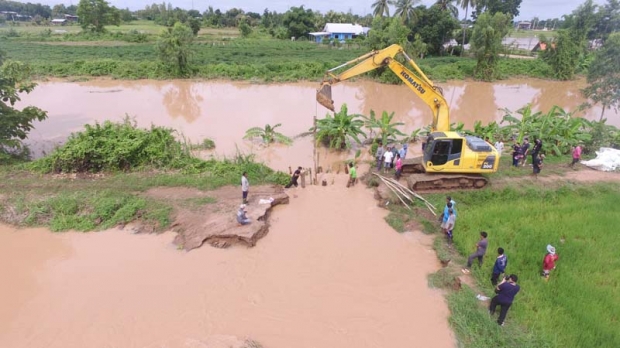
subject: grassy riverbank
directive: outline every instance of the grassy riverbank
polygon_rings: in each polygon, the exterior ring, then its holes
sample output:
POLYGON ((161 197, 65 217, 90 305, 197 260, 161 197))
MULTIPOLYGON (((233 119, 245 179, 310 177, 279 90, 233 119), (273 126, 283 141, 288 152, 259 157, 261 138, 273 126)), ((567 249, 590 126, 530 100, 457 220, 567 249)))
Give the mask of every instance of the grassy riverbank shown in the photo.
MULTIPOLYGON (((153 187, 186 187, 211 190, 228 185, 240 185, 241 174, 246 171, 253 185, 288 182, 288 175, 274 171, 263 164, 255 162, 252 155, 237 154, 233 159, 211 160, 202 160, 192 156, 187 146, 174 138, 172 130, 154 126, 150 130, 140 129, 127 122, 115 124, 107 122, 102 125, 87 126, 85 131, 72 135, 67 143, 42 159, 20 164, 0 166, 0 221, 16 225, 35 226, 48 226, 54 231, 74 230, 85 231, 103 229, 137 220, 149 226, 151 231, 160 231, 168 227, 171 222, 174 201, 145 197, 144 192, 153 187)), ((182 202, 188 204, 209 204, 214 202, 207 196, 199 202, 182 202)))
MULTIPOLYGON (((40 77, 89 77, 106 76, 122 79, 163 79, 171 77, 168 71, 160 66, 155 46, 157 27, 140 31, 128 25, 126 30, 116 29, 110 33, 99 35, 71 32, 64 34, 49 34, 44 27, 35 33, 31 27, 15 27, 9 36, 8 28, 0 30, 1 46, 9 58, 25 62, 31 65, 34 73, 40 77)), ((272 39, 264 36, 248 39, 237 38, 234 32, 211 29, 203 29, 193 44, 191 62, 194 77, 212 79, 222 78, 267 81, 285 81, 314 80, 322 77, 326 70, 367 53, 369 49, 360 44, 344 45, 335 48, 304 41, 289 41, 272 39)), ((430 78, 436 81, 473 77, 475 59, 460 57, 421 58, 416 62, 430 78)), ((552 75, 548 64, 536 59, 500 58, 501 78, 520 77, 548 78, 552 75)), ((400 82, 390 73, 376 72, 370 75, 384 82, 400 82)))
MULTIPOLYGON (((461 291, 449 291, 447 296, 451 314, 450 321, 464 347, 616 347, 620 345, 620 334, 616 328, 620 306, 620 265, 616 256, 620 241, 610 229, 620 223, 620 215, 613 213, 613 207, 620 192, 620 183, 597 183, 591 184, 565 182, 561 179, 544 180, 544 176, 537 180, 527 179, 530 170, 526 168, 515 168, 516 173, 493 180, 500 184, 484 190, 450 193, 457 203, 458 216, 453 248, 449 248, 441 236, 435 219, 420 206, 412 213, 401 207, 392 207, 388 222, 401 221, 418 222, 427 233, 437 233, 435 248, 441 260, 451 260, 450 265, 431 277, 429 281, 432 285, 450 288, 465 262, 465 257, 472 252, 481 230, 489 232, 489 245, 486 262, 481 269, 474 267, 472 274, 476 283, 476 290, 464 285, 461 291), (508 315, 506 326, 500 328, 487 312, 488 303, 478 301, 475 297, 476 292, 491 296, 494 292, 489 280, 497 247, 504 247, 509 260, 507 272, 519 275, 522 289, 508 315), (555 246, 560 258, 549 282, 545 282, 540 275, 542 261, 547 243, 555 246)), ((445 202, 445 194, 434 194, 427 197, 440 208, 445 202)), ((559 162, 547 175, 560 175, 565 165, 559 162)), ((393 226, 398 230, 405 230, 400 226, 393 226)))

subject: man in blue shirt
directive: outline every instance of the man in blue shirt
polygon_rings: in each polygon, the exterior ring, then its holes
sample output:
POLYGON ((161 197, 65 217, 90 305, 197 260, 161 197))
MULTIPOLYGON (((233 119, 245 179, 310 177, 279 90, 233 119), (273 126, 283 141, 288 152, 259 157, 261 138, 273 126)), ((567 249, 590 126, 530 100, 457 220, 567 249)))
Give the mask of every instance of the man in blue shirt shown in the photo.
POLYGON ((405 144, 403 144, 401 149, 399 150, 399 154, 402 160, 404 160, 406 156, 407 152, 408 146, 405 142, 405 144))
POLYGON ((498 257, 497 257, 493 268, 491 280, 493 286, 497 286, 498 280, 501 274, 505 272, 505 269, 507 265, 507 258, 505 254, 504 253, 504 249, 500 247, 499 249, 498 247, 498 257))
POLYGON ((441 220, 442 224, 446 223, 449 217, 449 209, 452 209, 455 217, 456 219, 457 215, 456 206, 455 208, 456 202, 452 200, 451 196, 447 196, 446 199, 446 205, 444 208, 443 215, 442 213, 441 220))
POLYGON ((496 307, 499 305, 501 307, 499 317, 497 322, 501 326, 503 326, 506 315, 513 302, 515 296, 520 290, 520 286, 516 284, 518 277, 512 273, 509 277, 504 278, 500 284, 496 287, 495 291, 497 295, 492 298, 489 309, 489 314, 494 315, 496 307))

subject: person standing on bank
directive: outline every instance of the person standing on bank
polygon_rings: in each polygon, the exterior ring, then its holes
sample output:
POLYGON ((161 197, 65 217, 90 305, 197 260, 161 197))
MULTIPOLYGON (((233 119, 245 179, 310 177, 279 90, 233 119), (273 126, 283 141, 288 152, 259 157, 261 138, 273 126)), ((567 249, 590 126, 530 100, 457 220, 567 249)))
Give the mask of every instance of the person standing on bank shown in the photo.
POLYGON ((522 162, 522 166, 525 166, 527 161, 527 156, 529 152, 530 145, 529 143, 529 139, 526 137, 523 142, 522 147, 521 145, 522 162))
POLYGON ((248 203, 248 199, 247 199, 249 191, 249 182, 247 178, 247 172, 243 172, 241 180, 242 193, 243 203, 246 204, 248 203))
POLYGON ((290 183, 285 186, 285 188, 289 188, 293 186, 298 187, 298 180, 301 174, 302 167, 300 165, 297 170, 292 175, 290 183))
POLYGON ((389 169, 391 168, 391 164, 393 159, 393 154, 390 147, 388 147, 383 156, 384 156, 384 173, 388 173, 389 169))
POLYGON ((402 172, 402 159, 400 154, 398 154, 396 155, 395 168, 396 169, 395 176, 396 180, 400 180, 400 179, 402 172))
POLYGON ((533 175, 537 176, 541 171, 541 169, 543 165, 543 161, 545 157, 543 154, 540 154, 535 157, 533 157, 533 165, 532 163, 533 169, 533 175))
POLYGON ((498 152, 500 158, 501 158, 504 148, 504 144, 502 140, 498 140, 494 145, 496 149, 498 152))
POLYGON ((353 163, 349 163, 349 173, 350 177, 348 182, 346 186, 347 188, 355 185, 355 184, 357 180, 357 176, 356 169, 353 163))
POLYGON ((547 245, 547 253, 544 258, 543 261, 543 272, 542 274, 545 279, 545 281, 548 281, 551 269, 552 270, 556 268, 555 263, 559 258, 554 247, 551 245, 547 245))
POLYGON ((462 269, 463 274, 469 274, 473 263, 474 259, 478 259, 479 266, 482 266, 483 259, 486 252, 488 243, 487 238, 487 233, 483 230, 480 234, 480 239, 476 245, 476 251, 468 257, 467 264, 466 268, 462 269))
POLYGON ((503 326, 507 313, 513 302, 515 297, 520 290, 520 287, 517 283, 518 277, 514 273, 509 276, 504 278, 500 284, 495 288, 495 292, 497 295, 493 297, 490 304, 489 311, 490 315, 494 315, 497 305, 501 306, 499 317, 497 322, 501 326, 503 326))
POLYGON ((531 156, 532 154, 532 163, 533 165, 535 161, 538 156, 539 155, 542 148, 542 142, 540 139, 536 139, 532 149, 531 156))
POLYGON ((497 257, 493 268, 491 280, 492 285, 495 286, 497 285, 500 275, 504 273, 507 265, 507 258, 505 254, 504 253, 504 249, 500 247, 499 249, 498 247, 498 257, 497 257))
POLYGON ((403 160, 407 157, 406 156, 408 149, 408 144, 406 143, 404 143, 399 151, 399 154, 401 158, 401 160, 403 160))
POLYGON ((391 150, 392 152, 392 159, 390 165, 390 167, 394 169, 395 168, 394 164, 396 159, 396 157, 399 152, 396 145, 393 145, 391 150))
MULTIPOLYGON (((447 222, 443 225, 444 232, 447 238, 448 244, 452 244, 453 238, 453 231, 455 224, 456 217, 452 208, 451 207, 448 211, 449 215, 447 222)), ((451 203, 448 204, 451 205, 451 203)))
POLYGON ((572 150, 572 162, 570 165, 570 167, 574 167, 574 165, 580 161, 581 157, 582 149, 580 145, 576 145, 572 150))
POLYGON ((381 169, 384 161, 383 156, 385 151, 383 146, 382 143, 379 143, 379 145, 377 148, 376 154, 375 154, 377 162, 377 170, 379 173, 381 169))

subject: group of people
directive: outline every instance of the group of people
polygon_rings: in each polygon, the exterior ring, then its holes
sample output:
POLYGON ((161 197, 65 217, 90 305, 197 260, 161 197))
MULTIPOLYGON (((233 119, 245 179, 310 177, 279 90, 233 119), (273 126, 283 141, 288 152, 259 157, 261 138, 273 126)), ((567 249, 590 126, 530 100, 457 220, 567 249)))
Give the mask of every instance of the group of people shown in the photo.
POLYGON ((531 163, 533 168, 533 174, 536 175, 540 173, 542 168, 543 160, 544 162, 545 155, 541 153, 543 143, 541 139, 536 139, 530 153, 530 145, 529 140, 526 136, 523 141, 523 145, 516 141, 512 148, 513 150, 512 154, 513 162, 513 166, 517 167, 526 165, 527 159, 528 154, 530 154, 532 159, 531 163))
MULTIPOLYGON (((491 300, 489 308, 489 314, 494 315, 497 307, 500 306, 500 313, 497 321, 499 325, 503 326, 508 310, 512 304, 515 297, 520 290, 520 286, 517 283, 519 277, 515 274, 506 275, 506 270, 508 259, 503 248, 499 247, 497 250, 498 255, 495 260, 490 279, 492 284, 495 288, 496 295, 491 300), (500 281, 501 275, 505 276, 500 281)), ((440 217, 441 227, 447 239, 450 245, 453 239, 453 232, 456 220, 456 202, 449 196, 447 196, 444 210, 440 217)), ((465 274, 470 274, 474 261, 478 260, 478 264, 481 268, 488 245, 488 233, 481 230, 479 239, 475 246, 475 252, 468 256, 466 266, 461 270, 465 274)), ((548 281, 551 270, 555 269, 555 263, 559 258, 553 245, 547 245, 547 252, 543 259, 542 268, 542 275, 546 281, 548 281)))
POLYGON ((402 172, 402 162, 405 158, 407 154, 408 148, 408 144, 406 143, 403 144, 399 150, 396 145, 388 145, 386 149, 380 142, 375 154, 377 165, 377 171, 381 172, 382 167, 385 174, 391 169, 395 169, 395 176, 397 180, 401 178, 402 172))

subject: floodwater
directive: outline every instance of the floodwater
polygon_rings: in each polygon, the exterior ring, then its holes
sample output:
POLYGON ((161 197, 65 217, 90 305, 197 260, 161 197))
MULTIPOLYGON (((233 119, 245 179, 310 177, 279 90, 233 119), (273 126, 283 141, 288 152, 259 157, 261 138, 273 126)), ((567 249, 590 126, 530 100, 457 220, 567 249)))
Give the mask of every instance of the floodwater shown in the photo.
MULTIPOLYGON (((277 130, 288 136, 294 136, 307 131, 313 125, 313 116, 324 117, 327 111, 315 102, 316 83, 254 84, 246 82, 203 82, 182 80, 168 81, 131 81, 95 80, 86 82, 43 82, 30 95, 23 95, 23 105, 35 105, 48 111, 49 119, 36 125, 28 140, 38 155, 64 140, 72 132, 81 130, 84 124, 107 120, 120 121, 127 115, 135 119, 138 125, 147 127, 152 124, 177 129, 189 142, 198 143, 207 137, 215 141, 218 149, 201 155, 232 156, 238 150, 244 153, 252 153, 275 169, 283 170, 300 165, 306 167, 312 167, 312 138, 298 138, 292 146, 271 146, 266 148, 257 143, 242 139, 247 129, 256 126, 283 124, 277 130)), ((493 82, 453 81, 440 85, 450 106, 452 122, 462 122, 471 127, 477 119, 484 123, 501 120, 504 114, 503 109, 516 110, 531 102, 535 110, 548 111, 554 104, 573 111, 585 101, 578 91, 586 85, 584 80, 564 82, 529 79, 493 82)), ((386 85, 363 80, 334 85, 333 96, 337 107, 346 102, 350 113, 368 114, 372 108, 380 115, 382 111, 395 112, 395 120, 406 123, 402 130, 407 133, 431 123, 431 113, 427 106, 405 86, 386 85)), ((353 153, 335 153, 320 149, 319 154, 319 165, 328 166, 353 157, 353 153)), ((602 109, 596 106, 583 115, 590 119, 598 119, 602 109)), ((610 110, 605 113, 612 124, 620 126, 620 118, 610 110)))
POLYGON ((254 339, 266 348, 399 347, 453 347, 457 344, 448 324, 448 310, 440 291, 428 289, 426 275, 440 268, 429 239, 418 232, 397 234, 383 221, 386 211, 376 206, 371 191, 361 186, 345 189, 346 175, 336 176, 336 185, 294 190, 290 205, 274 208, 272 230, 253 248, 218 249, 205 247, 189 252, 178 251, 172 244, 173 234, 137 235, 128 231, 112 230, 103 232, 54 234, 42 229, 16 229, 0 224, 0 347, 23 348, 81 348, 85 347, 152 348, 222 348, 231 346, 208 344, 212 338, 220 336, 254 339))

